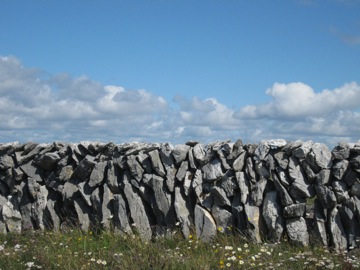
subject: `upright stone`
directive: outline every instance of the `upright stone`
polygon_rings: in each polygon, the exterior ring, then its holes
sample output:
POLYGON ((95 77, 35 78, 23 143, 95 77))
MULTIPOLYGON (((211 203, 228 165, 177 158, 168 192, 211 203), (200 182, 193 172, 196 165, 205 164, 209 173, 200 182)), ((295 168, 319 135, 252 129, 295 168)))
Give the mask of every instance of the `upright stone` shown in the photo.
POLYGON ((181 193, 181 191, 180 187, 176 187, 175 190, 175 199, 174 203, 177 220, 179 220, 182 233, 187 240, 190 234, 191 222, 191 218, 189 210, 187 206, 186 201, 181 193))
POLYGON ((281 214, 283 208, 279 205, 277 196, 278 196, 276 191, 271 191, 266 193, 262 210, 262 214, 266 223, 269 232, 268 233, 268 237, 271 242, 278 242, 280 241, 284 231, 284 221, 281 214))
POLYGON ((194 213, 195 217, 195 226, 197 237, 200 241, 207 242, 211 241, 216 235, 217 229, 215 221, 209 212, 200 206, 196 204, 194 213))
POLYGON ((187 145, 176 145, 173 151, 172 152, 174 158, 177 165, 178 165, 185 160, 191 147, 187 145))
POLYGON ((150 157, 153 167, 154 170, 156 174, 162 177, 164 177, 166 175, 164 167, 160 159, 160 156, 158 150, 154 150, 148 153, 148 154, 150 157))
POLYGON ((204 180, 211 181, 215 181, 220 179, 223 177, 224 173, 222 169, 221 162, 218 158, 214 159, 209 163, 203 166, 202 168, 204 180))
POLYGON ((126 204, 125 199, 122 194, 114 194, 114 200, 113 204, 114 208, 114 217, 113 219, 114 223, 114 227, 115 233, 119 233, 132 234, 131 226, 130 225, 128 219, 128 213, 126 204))
POLYGON ((91 173, 90 178, 88 183, 90 187, 94 187, 100 185, 104 179, 105 170, 107 165, 107 162, 104 161, 96 163, 91 173))
POLYGON ((309 244, 309 236, 307 227, 305 219, 302 217, 294 217, 296 218, 292 218, 286 219, 286 226, 288 235, 291 241, 295 244, 297 244, 303 246, 308 246, 309 244))
POLYGON ((339 213, 337 208, 334 208, 330 211, 329 216, 329 222, 328 220, 329 226, 329 232, 331 243, 334 249, 338 250, 339 251, 343 251, 347 250, 347 243, 346 236, 341 220, 339 213))
POLYGON ((127 163, 130 170, 131 174, 136 181, 140 182, 142 178, 144 171, 144 170, 141 166, 137 160, 135 155, 129 155, 127 158, 127 163))

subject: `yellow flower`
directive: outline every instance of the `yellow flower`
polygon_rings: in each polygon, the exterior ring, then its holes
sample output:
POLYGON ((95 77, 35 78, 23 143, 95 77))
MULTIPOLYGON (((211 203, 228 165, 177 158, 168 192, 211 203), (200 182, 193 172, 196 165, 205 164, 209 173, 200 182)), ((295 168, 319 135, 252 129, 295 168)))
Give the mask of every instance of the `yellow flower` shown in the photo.
POLYGON ((222 265, 224 265, 224 261, 222 260, 220 260, 219 264, 222 265))
POLYGON ((192 239, 193 237, 194 236, 190 234, 189 237, 189 239, 192 239))

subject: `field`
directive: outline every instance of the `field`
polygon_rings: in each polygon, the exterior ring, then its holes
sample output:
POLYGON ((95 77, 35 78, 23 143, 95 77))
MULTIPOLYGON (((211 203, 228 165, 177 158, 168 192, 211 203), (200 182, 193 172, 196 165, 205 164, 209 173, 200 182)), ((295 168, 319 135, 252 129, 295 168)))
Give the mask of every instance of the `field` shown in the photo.
POLYGON ((227 235, 219 233, 217 237, 210 243, 199 242, 194 236, 190 235, 189 239, 184 239, 179 232, 172 232, 166 237, 159 237, 149 242, 144 242, 137 236, 115 235, 111 233, 84 233, 79 230, 69 230, 65 232, 38 231, 19 234, 12 234, 0 235, 0 269, 4 270, 17 269, 139 269, 353 269, 360 268, 360 262, 355 250, 349 253, 335 252, 319 246, 297 247, 292 245, 284 239, 280 244, 257 244, 249 242, 243 237, 238 235, 227 235))

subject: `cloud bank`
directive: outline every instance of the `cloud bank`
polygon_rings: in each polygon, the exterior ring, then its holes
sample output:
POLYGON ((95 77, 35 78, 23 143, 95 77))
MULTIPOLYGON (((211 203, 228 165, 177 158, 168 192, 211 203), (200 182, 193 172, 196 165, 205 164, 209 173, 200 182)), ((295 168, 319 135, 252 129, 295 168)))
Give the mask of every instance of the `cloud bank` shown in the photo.
POLYGON ((358 141, 360 132, 360 87, 356 82, 347 83, 339 88, 317 92, 309 86, 300 82, 286 84, 276 83, 265 92, 271 100, 264 104, 247 106, 237 109, 231 108, 210 97, 203 100, 196 97, 188 98, 177 96, 170 102, 143 89, 131 90, 116 85, 103 85, 85 76, 73 77, 68 74, 57 74, 53 76, 45 76, 41 70, 26 67, 15 57, 0 57, 0 142, 18 141, 22 142, 31 141, 41 142, 62 141, 76 142, 85 140, 110 141, 117 143, 133 141, 169 141, 173 143, 183 143, 189 140, 197 140, 205 143, 216 140, 230 139, 234 141, 239 138, 246 142, 257 142, 264 139, 284 138, 290 140, 312 140, 332 144, 342 141, 358 141))

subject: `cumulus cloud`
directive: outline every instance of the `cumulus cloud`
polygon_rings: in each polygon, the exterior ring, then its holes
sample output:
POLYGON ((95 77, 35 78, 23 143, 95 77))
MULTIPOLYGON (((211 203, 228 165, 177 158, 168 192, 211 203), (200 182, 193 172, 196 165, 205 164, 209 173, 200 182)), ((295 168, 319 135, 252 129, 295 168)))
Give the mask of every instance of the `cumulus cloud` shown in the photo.
POLYGON ((73 77, 68 74, 57 74, 50 76, 43 74, 41 70, 25 67, 16 57, 0 57, 0 137, 2 142, 13 141, 28 141, 49 142, 59 140, 72 142, 87 140, 110 141, 117 143, 132 141, 169 141, 173 143, 183 143, 189 140, 197 140, 205 143, 210 141, 230 139, 234 141, 239 138, 247 142, 257 142, 263 139, 283 138, 290 140, 312 140, 333 144, 340 141, 358 141, 360 132, 360 86, 353 82, 331 90, 327 89, 317 92, 308 85, 300 82, 286 84, 276 83, 265 92, 271 100, 264 104, 247 106, 237 109, 231 108, 212 97, 201 99, 197 97, 187 98, 178 96, 173 99, 173 103, 168 103, 163 97, 155 95, 143 89, 131 90, 115 85, 104 85, 85 76, 73 77))

